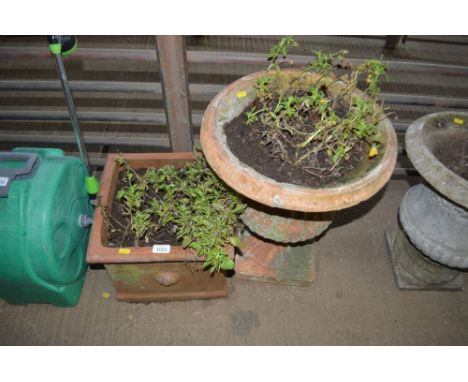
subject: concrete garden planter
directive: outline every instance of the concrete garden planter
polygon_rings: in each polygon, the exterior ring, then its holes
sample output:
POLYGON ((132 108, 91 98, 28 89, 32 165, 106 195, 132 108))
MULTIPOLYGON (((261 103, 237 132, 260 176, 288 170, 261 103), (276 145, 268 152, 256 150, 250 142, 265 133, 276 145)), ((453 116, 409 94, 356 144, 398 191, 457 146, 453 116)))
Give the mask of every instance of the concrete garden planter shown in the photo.
POLYGON ((403 289, 460 289, 463 285, 462 274, 455 268, 468 269, 468 113, 443 112, 427 115, 413 122, 406 133, 406 148, 411 161, 425 181, 411 188, 404 197, 400 205, 399 216, 403 232, 387 232, 387 239, 391 252, 398 286, 403 289))
MULTIPOLYGON (((266 72, 257 72, 235 81, 218 94, 210 103, 204 115, 201 128, 201 143, 204 154, 212 169, 231 187, 245 197, 248 207, 242 218, 249 229, 244 238, 243 256, 236 256, 236 274, 250 278, 299 285, 305 285, 313 281, 315 275, 313 247, 310 240, 322 233, 330 225, 334 212, 357 204, 369 198, 379 191, 391 177, 397 156, 397 144, 395 132, 389 120, 383 116, 379 126, 383 139, 381 153, 376 159, 363 161, 362 165, 345 178, 334 183, 320 188, 305 187, 287 183, 281 183, 260 173, 239 160, 229 149, 224 129, 229 122, 238 116, 255 98, 255 85, 259 77, 264 76, 266 72), (245 92, 246 96, 239 99, 238 92, 245 92)), ((300 76, 301 70, 282 70, 291 77, 300 76)), ((339 81, 332 85, 332 90, 338 90, 343 84, 339 81)), ((311 81, 316 81, 319 76, 311 76, 311 81)), ((358 92, 361 97, 366 97, 363 93, 358 92)))
MULTIPOLYGON (((194 251, 177 246, 153 247, 154 246, 123 248, 114 248, 107 246, 107 231, 104 218, 101 209, 97 207, 92 230, 87 255, 87 263, 98 264, 104 264, 115 286, 118 300, 133 302, 144 302, 223 297, 228 295, 228 284, 225 276, 221 273, 210 274, 210 272, 202 270, 203 257, 198 257, 194 251)), ((170 165, 180 168, 194 159, 193 153, 153 153, 149 154, 124 154, 132 168, 137 169, 170 165)), ((110 154, 107 159, 101 181, 100 197, 103 205, 110 206, 116 195, 117 181, 120 168, 115 161, 117 154, 110 154)), ((226 248, 230 257, 234 257, 233 247, 226 248)), ((150 243, 155 245, 159 243, 150 243)))

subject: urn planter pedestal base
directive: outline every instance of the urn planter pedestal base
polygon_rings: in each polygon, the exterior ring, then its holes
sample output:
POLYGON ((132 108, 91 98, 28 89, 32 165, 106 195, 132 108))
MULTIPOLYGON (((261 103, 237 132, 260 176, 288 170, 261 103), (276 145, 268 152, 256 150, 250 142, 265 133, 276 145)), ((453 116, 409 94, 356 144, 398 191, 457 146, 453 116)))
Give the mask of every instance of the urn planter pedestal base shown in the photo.
POLYGON ((248 228, 244 231, 242 240, 241 255, 236 256, 236 274, 241 277, 261 281, 298 286, 306 286, 311 284, 315 279, 316 274, 314 244, 310 241, 326 230, 331 223, 333 213, 308 213, 282 210, 255 203, 249 200, 247 209, 240 217, 248 228))
POLYGON ((313 243, 294 245, 289 245, 265 240, 245 230, 242 238, 241 255, 236 255, 236 277, 252 280, 297 286, 308 286, 316 279, 316 270, 315 251, 313 243))
POLYGON ((396 283, 399 289, 404 290, 445 290, 449 291, 462 290, 464 285, 463 273, 438 263, 432 260, 417 249, 408 239, 401 229, 385 231, 385 235, 396 283))

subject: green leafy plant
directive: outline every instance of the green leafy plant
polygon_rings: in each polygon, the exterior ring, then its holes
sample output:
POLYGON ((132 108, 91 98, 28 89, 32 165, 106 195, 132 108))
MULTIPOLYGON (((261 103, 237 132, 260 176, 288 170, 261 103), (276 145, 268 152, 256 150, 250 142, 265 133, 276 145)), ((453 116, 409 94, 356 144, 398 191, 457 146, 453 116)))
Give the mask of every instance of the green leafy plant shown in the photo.
MULTIPOLYGON (((184 248, 191 248, 200 256, 206 258, 204 266, 212 272, 233 269, 235 264, 225 251, 226 245, 240 246, 240 242, 235 233, 239 215, 243 212, 246 206, 237 195, 222 182, 208 166, 203 156, 197 156, 195 161, 180 169, 170 166, 158 168, 148 168, 143 175, 132 168, 123 156, 118 156, 117 163, 123 167, 123 180, 125 184, 117 193, 116 198, 127 220, 127 224, 122 231, 134 233, 136 247, 142 239, 146 244, 152 230, 165 229, 171 230, 184 248)), ((109 230, 113 227, 109 212, 105 209, 109 230)))
POLYGON ((305 70, 319 73, 323 75, 328 75, 332 73, 333 68, 337 66, 334 62, 342 62, 348 52, 345 50, 334 53, 327 53, 320 51, 314 51, 315 56, 315 60, 308 65, 305 70))
POLYGON ((379 147, 380 137, 377 128, 383 113, 383 106, 377 102, 381 81, 387 78, 387 66, 380 60, 368 60, 352 69, 345 59, 346 51, 331 53, 315 51, 315 59, 305 67, 300 78, 290 78, 287 74, 283 75, 280 66, 277 61, 279 57, 286 58, 289 48, 299 46, 291 36, 286 36, 270 50, 268 58, 271 62, 268 69, 275 69, 275 76, 268 74, 258 79, 256 85, 256 98, 249 110, 245 113, 246 123, 261 135, 261 144, 270 147, 271 154, 280 158, 294 167, 299 167, 316 176, 326 173, 340 173, 340 165, 349 160, 355 147, 379 147), (327 166, 311 165, 312 158, 315 158, 325 152, 327 166), (358 84, 364 79, 364 90, 370 98, 357 96, 358 84), (347 75, 338 77, 334 74, 333 69, 348 69, 347 75), (288 80, 290 86, 283 86, 288 80))
POLYGON ((354 69, 349 77, 348 82, 348 92, 357 87, 357 85, 359 76, 365 75, 365 81, 367 85, 365 90, 368 95, 375 99, 380 91, 379 83, 383 80, 389 80, 386 72, 387 68, 385 64, 383 64, 381 60, 374 60, 376 59, 366 61, 358 66, 354 69))
POLYGON ((280 66, 277 62, 278 58, 281 57, 284 59, 286 58, 291 47, 297 47, 298 43, 290 36, 285 36, 280 40, 278 44, 272 47, 269 52, 268 59, 271 62, 268 69, 274 69, 280 72, 280 66))

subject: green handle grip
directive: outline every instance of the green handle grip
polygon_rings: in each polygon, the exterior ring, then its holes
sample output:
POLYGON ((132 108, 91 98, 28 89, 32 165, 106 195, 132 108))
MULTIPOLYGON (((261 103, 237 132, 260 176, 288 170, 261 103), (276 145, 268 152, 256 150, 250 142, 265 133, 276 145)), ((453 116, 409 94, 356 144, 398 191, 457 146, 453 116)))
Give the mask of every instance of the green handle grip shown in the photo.
POLYGON ((99 182, 98 181, 95 176, 89 176, 85 178, 85 184, 88 194, 93 195, 97 194, 99 192, 100 188, 99 182))

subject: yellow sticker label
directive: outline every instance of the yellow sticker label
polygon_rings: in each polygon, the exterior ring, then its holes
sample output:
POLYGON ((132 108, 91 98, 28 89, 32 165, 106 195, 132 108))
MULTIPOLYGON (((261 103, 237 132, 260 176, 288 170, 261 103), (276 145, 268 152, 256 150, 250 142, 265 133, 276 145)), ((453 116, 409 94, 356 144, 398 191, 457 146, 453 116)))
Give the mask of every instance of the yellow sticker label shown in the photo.
POLYGON ((106 299, 110 298, 110 293, 106 292, 103 292, 102 295, 103 298, 106 299))
POLYGON ((127 248, 119 248, 119 249, 118 253, 120 254, 129 255, 131 253, 131 249, 127 248))
POLYGON ((464 124, 465 121, 463 119, 459 118, 454 118, 453 122, 456 124, 460 125, 464 124))
POLYGON ((372 147, 369 152, 369 157, 373 157, 378 155, 378 149, 376 147, 372 147))
POLYGON ((237 98, 243 98, 247 96, 247 92, 245 91, 240 91, 236 93, 237 98))

